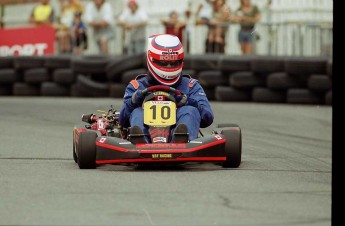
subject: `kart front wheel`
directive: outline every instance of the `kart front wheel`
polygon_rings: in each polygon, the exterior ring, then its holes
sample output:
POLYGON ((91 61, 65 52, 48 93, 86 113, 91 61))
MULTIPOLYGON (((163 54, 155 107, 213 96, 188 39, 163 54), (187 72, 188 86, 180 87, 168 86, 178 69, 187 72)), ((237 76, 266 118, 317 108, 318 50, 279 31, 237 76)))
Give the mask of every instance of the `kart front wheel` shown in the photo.
POLYGON ((225 136, 226 140, 225 149, 226 156, 226 160, 227 161, 223 162, 223 167, 226 168, 238 168, 241 162, 242 146, 241 128, 237 126, 233 126, 235 127, 229 127, 225 128, 220 132, 225 136))
POLYGON ((240 127, 236 124, 232 123, 221 123, 217 125, 217 128, 232 127, 240 127))
POLYGON ((96 143, 97 134, 94 132, 90 131, 86 131, 79 134, 78 138, 77 153, 78 157, 77 159, 78 165, 80 169, 94 169, 96 166, 96 146, 95 141, 96 143))

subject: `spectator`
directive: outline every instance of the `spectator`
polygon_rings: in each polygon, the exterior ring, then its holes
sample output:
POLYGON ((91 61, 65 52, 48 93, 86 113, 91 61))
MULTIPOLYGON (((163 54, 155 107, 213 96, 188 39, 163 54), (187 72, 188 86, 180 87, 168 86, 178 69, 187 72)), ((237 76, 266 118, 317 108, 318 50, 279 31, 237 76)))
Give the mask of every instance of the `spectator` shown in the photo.
POLYGON ((139 9, 138 3, 134 0, 129 0, 127 4, 128 8, 124 10, 121 14, 118 19, 118 25, 122 26, 124 30, 123 42, 124 50, 124 54, 129 54, 144 53, 146 46, 146 33, 145 29, 147 24, 148 17, 145 11, 139 9))
POLYGON ((224 53, 225 49, 225 35, 228 28, 223 24, 230 21, 230 11, 231 13, 230 7, 227 6, 225 0, 206 0, 207 4, 200 4, 197 10, 196 14, 197 18, 196 21, 196 25, 208 25, 208 30, 207 37, 205 45, 205 52, 210 53, 224 53))
POLYGON ((212 13, 212 2, 215 0, 203 0, 203 3, 200 3, 198 6, 197 10, 195 14, 197 19, 196 20, 196 25, 203 25, 207 24, 210 19, 211 19, 212 13))
POLYGON ((72 49, 71 44, 72 41, 71 38, 70 28, 73 22, 75 13, 78 12, 82 13, 84 9, 82 5, 79 0, 58 0, 60 1, 61 11, 60 22, 58 27, 57 36, 59 44, 59 49, 61 53, 71 52, 72 49))
POLYGON ((212 17, 209 23, 208 40, 207 52, 220 53, 224 53, 225 51, 225 39, 227 28, 227 24, 224 23, 229 22, 231 9, 226 4, 226 0, 216 0, 214 1, 213 2, 212 9, 213 9, 212 13, 212 17))
POLYGON ((190 51, 190 45, 191 27, 192 27, 194 22, 192 18, 193 18, 192 15, 191 6, 191 2, 189 2, 188 7, 188 8, 185 12, 185 18, 186 24, 185 33, 184 31, 182 38, 183 36, 184 43, 182 43, 185 48, 185 53, 189 53, 190 51))
POLYGON ((246 55, 252 54, 253 52, 253 46, 254 38, 257 36, 254 33, 255 24, 259 21, 261 16, 258 8, 256 5, 252 5, 250 0, 241 0, 240 5, 240 6, 236 12, 234 20, 237 22, 239 22, 241 27, 238 36, 238 40, 240 44, 242 53, 246 55))
POLYGON ((52 24, 54 19, 54 11, 50 3, 50 0, 41 0, 41 4, 37 5, 33 10, 31 14, 29 19, 29 23, 36 25, 45 25, 52 24))
POLYGON ((114 39, 114 33, 113 12, 111 4, 105 0, 94 0, 88 3, 86 7, 85 14, 85 21, 93 30, 93 36, 98 46, 100 53, 105 54, 109 54, 109 41, 114 39))
POLYGON ((162 24, 165 26, 165 33, 168 34, 174 35, 178 37, 181 43, 185 43, 183 41, 183 34, 184 30, 186 27, 186 22, 181 21, 180 22, 178 13, 176 11, 172 11, 171 13, 170 11, 169 18, 167 19, 161 19, 162 24))
POLYGON ((72 37, 73 49, 73 53, 77 54, 81 54, 83 51, 83 50, 87 49, 87 40, 88 42, 87 35, 87 30, 86 26, 82 20, 81 17, 81 12, 77 12, 79 11, 75 12, 74 19, 72 23, 72 29, 71 27, 72 33, 71 31, 72 37))

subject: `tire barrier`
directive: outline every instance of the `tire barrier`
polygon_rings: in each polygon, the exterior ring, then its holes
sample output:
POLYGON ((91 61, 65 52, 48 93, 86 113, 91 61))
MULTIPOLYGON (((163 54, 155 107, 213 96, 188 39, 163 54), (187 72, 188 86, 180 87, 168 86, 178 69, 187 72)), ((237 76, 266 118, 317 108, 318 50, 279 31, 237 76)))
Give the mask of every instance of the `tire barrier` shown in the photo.
MULTIPOLYGON (((303 104, 332 105, 332 59, 321 57, 262 56, 232 56, 217 54, 206 54, 202 55, 185 55, 184 73, 198 79, 209 99, 217 101, 223 101, 280 103, 303 104)), ((135 78, 138 74, 147 73, 146 66, 145 54, 135 54, 137 55, 122 56, 118 55, 114 56, 89 55, 83 56, 64 55, 36 56, 18 56, 0 57, 0 96, 61 96, 84 97, 105 97, 122 98, 126 87, 131 80, 135 78)))
POLYGON ((31 69, 25 70, 23 74, 24 74, 24 82, 28 84, 38 84, 38 85, 44 82, 50 81, 51 79, 47 69, 45 68, 33 68, 31 69))

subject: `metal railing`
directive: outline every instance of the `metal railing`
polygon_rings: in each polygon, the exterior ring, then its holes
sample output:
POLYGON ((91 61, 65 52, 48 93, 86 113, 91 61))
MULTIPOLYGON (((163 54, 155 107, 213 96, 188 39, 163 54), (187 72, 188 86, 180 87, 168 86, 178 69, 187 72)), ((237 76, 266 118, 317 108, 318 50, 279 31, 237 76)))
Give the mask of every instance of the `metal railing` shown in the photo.
MULTIPOLYGON (((268 23, 257 23, 257 24, 252 34, 261 38, 255 40, 255 54, 260 55, 271 55, 294 56, 332 56, 333 50, 333 23, 324 23, 306 22, 290 21, 292 22, 268 23)), ((193 25, 189 27, 189 44, 190 54, 203 54, 205 51, 205 43, 207 31, 207 26, 203 25, 193 25)), ((226 38, 225 54, 232 55, 242 55, 238 41, 238 33, 240 28, 239 24, 226 24, 227 29, 226 38)), ((165 29, 161 24, 155 23, 150 23, 146 28, 147 37, 152 34, 163 33, 165 29)), ((120 40, 115 40, 117 53, 122 53, 119 47, 122 42, 120 40)), ((122 28, 116 28, 116 35, 117 39, 122 37, 122 28)))

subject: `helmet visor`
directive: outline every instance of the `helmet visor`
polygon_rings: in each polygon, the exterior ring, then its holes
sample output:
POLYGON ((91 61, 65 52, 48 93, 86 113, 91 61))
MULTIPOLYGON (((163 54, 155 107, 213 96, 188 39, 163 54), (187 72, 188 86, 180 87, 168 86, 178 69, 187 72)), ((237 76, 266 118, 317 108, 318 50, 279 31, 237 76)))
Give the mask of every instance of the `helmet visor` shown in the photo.
POLYGON ((171 61, 160 60, 152 59, 153 63, 154 63, 159 66, 161 67, 170 68, 174 68, 178 67, 182 64, 183 60, 171 61))

